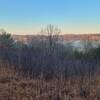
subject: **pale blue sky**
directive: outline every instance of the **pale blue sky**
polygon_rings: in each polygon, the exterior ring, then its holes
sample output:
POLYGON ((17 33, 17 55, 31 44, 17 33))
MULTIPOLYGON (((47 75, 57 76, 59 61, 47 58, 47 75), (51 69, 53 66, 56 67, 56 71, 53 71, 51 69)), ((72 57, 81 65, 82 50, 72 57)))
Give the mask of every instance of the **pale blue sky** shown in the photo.
POLYGON ((41 28, 48 24, 52 24, 57 25, 60 27, 63 33, 100 33, 100 0, 0 0, 0 28, 5 28, 8 32, 20 34, 26 34, 35 32, 39 32, 41 28))

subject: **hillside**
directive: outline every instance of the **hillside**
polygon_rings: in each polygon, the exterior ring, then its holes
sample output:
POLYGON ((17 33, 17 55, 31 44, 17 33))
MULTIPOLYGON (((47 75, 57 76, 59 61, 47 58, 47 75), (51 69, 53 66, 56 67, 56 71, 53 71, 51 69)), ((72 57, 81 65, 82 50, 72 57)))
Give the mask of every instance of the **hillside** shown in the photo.
MULTIPOLYGON (((67 41, 74 40, 72 41, 81 40, 89 40, 96 41, 100 41, 100 34, 63 34, 65 35, 61 35, 59 36, 61 40, 67 41)), ((36 40, 36 38, 39 39, 44 39, 47 37, 43 35, 12 35, 12 36, 15 40, 20 41, 26 43, 30 41, 35 38, 36 40)))
POLYGON ((67 41, 74 40, 89 40, 96 41, 100 41, 100 34, 65 34, 64 36, 63 34, 63 39, 67 41))
MULTIPOLYGON (((84 52, 77 51, 79 50, 74 51, 72 47, 68 45, 61 45, 54 42, 53 41, 51 46, 50 41, 46 43, 47 42, 34 41, 28 45, 19 42, 18 44, 13 41, 13 40, 10 34, 6 33, 1 35, 0 40, 1 47, 0 50, 0 100, 100 100, 100 47, 94 48, 90 48, 91 45, 87 46, 85 44, 86 48, 84 52)), ((27 42, 31 41, 31 39, 38 39, 38 40, 48 38, 45 36, 32 36, 34 35, 23 36, 19 35, 19 36, 12 37, 17 39, 15 40, 28 43, 27 42)), ((71 36, 70 39, 71 40, 77 39, 73 35, 73 39, 71 36)), ((84 39, 82 35, 81 39, 84 39)), ((66 38, 65 41, 69 41, 66 38)), ((62 39, 65 35, 62 37, 61 35, 62 39)), ((77 38, 78 40, 78 35, 77 38)))

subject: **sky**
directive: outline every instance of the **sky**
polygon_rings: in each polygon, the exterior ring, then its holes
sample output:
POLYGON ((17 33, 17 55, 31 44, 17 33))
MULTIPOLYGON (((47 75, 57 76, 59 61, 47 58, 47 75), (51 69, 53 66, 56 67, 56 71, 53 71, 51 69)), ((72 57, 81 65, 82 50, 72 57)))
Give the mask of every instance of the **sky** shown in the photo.
POLYGON ((40 32, 41 28, 42 28, 49 24, 57 25, 62 31, 63 34, 72 33, 100 33, 100 0, 0 0, 0 29, 4 29, 8 32, 12 33, 13 34, 34 34, 40 32))

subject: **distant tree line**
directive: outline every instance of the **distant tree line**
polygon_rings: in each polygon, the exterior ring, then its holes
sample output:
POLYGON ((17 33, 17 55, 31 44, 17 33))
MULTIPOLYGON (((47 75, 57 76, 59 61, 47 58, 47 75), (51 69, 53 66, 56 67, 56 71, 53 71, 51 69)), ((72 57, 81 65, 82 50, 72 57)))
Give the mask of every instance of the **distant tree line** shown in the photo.
POLYGON ((65 46, 57 42, 59 39, 60 30, 56 27, 52 25, 48 25, 42 32, 46 33, 47 37, 47 39, 45 40, 41 40, 33 39, 30 43, 26 44, 19 42, 15 42, 15 40, 10 36, 12 35, 4 31, 0 36, 0 61, 6 62, 9 63, 10 68, 12 65, 18 72, 22 72, 24 76, 25 75, 29 75, 32 78, 43 78, 47 80, 48 79, 56 78, 58 79, 61 77, 65 78, 78 76, 84 78, 82 77, 89 76, 87 77, 95 76, 95 75, 99 68, 100 70, 100 46, 99 46, 95 48, 90 47, 90 43, 88 42, 84 42, 85 46, 85 52, 77 51, 78 50, 73 50, 73 47, 68 44, 65 46))

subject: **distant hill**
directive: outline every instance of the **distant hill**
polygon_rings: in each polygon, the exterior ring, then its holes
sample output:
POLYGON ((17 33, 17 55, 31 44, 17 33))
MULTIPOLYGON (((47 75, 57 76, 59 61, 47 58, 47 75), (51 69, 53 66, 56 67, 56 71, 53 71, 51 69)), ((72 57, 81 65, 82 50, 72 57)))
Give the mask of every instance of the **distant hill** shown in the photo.
MULTIPOLYGON (((72 41, 82 40, 87 41, 85 40, 96 41, 100 41, 100 34, 63 34, 65 35, 61 35, 59 36, 60 40, 64 41, 62 40, 67 41, 69 41, 74 40, 72 41)), ((33 39, 40 39, 38 40, 42 39, 43 39, 43 40, 47 38, 47 36, 43 35, 12 35, 13 39, 16 39, 14 40, 26 43, 29 42, 33 39)))
POLYGON ((100 34, 65 34, 64 36, 63 34, 63 39, 67 41, 74 40, 85 40, 96 41, 100 41, 100 34))
POLYGON ((41 35, 12 35, 12 38, 16 41, 18 41, 22 42, 27 43, 33 40, 34 39, 39 39, 37 40, 46 39, 47 36, 41 35))

